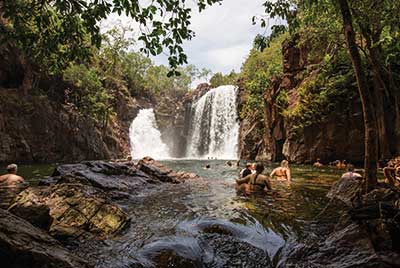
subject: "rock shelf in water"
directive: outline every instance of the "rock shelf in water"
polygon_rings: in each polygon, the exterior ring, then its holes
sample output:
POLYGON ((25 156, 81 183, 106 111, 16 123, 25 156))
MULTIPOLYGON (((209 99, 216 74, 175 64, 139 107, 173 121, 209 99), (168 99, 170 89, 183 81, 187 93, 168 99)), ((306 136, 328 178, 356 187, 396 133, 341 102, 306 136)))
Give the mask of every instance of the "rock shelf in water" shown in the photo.
POLYGON ((89 161, 76 164, 62 165, 56 168, 52 176, 40 182, 38 186, 29 187, 19 194, 9 208, 9 212, 0 209, 0 262, 10 268, 39 267, 55 267, 59 268, 92 267, 84 261, 75 257, 64 248, 55 238, 67 245, 86 239, 104 239, 108 237, 118 235, 129 223, 129 217, 115 201, 149 190, 158 184, 167 183, 181 183, 188 179, 199 178, 195 174, 180 172, 176 173, 148 157, 135 164, 131 162, 119 162, 89 161))

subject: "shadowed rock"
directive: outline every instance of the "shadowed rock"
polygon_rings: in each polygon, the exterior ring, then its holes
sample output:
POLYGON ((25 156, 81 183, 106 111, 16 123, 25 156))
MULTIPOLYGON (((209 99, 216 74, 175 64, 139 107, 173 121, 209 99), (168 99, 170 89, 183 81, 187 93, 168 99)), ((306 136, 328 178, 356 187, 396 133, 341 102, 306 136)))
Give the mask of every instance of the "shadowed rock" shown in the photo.
POLYGON ((73 255, 65 249, 54 239, 43 231, 33 226, 28 222, 4 210, 0 209, 0 259, 1 267, 14 268, 87 268, 91 267, 83 260, 73 255))
POLYGON ((327 267, 332 268, 341 267, 378 268, 392 267, 385 263, 377 253, 372 244, 366 231, 357 224, 351 224, 343 228, 334 232, 318 244, 310 245, 301 244, 296 246, 287 259, 281 262, 281 266, 277 267, 297 267, 318 268, 327 267))

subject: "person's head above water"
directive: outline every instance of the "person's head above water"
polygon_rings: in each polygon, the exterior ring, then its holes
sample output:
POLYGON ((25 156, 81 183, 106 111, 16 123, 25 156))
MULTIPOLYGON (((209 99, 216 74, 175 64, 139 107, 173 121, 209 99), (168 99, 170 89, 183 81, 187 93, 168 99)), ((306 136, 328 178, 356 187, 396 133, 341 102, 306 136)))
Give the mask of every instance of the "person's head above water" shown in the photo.
POLYGON ((8 173, 12 174, 16 174, 17 172, 18 167, 17 166, 16 164, 11 164, 7 166, 6 169, 8 173))
POLYGON ((259 163, 257 163, 255 167, 256 172, 257 174, 261 174, 264 170, 264 168, 263 164, 259 163))
POLYGON ((346 170, 349 172, 354 172, 354 165, 350 164, 349 163, 346 167, 346 170))
POLYGON ((247 163, 246 166, 247 169, 251 169, 252 165, 252 163, 247 163))
POLYGON ((290 167, 289 166, 289 162, 286 160, 282 160, 281 163, 281 167, 286 168, 290 167))

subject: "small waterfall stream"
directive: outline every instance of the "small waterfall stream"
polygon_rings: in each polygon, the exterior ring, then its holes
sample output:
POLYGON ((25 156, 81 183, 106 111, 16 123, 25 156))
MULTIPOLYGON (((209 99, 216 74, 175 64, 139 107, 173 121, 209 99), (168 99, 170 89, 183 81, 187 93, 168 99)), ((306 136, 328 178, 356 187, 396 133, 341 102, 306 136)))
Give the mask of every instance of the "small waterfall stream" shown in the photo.
POLYGON ((166 144, 162 141, 160 132, 157 127, 155 116, 153 109, 141 109, 136 118, 132 122, 130 126, 129 132, 131 148, 131 152, 132 158, 137 159, 142 158, 148 156, 158 159, 163 159, 170 158, 169 150, 166 144))
POLYGON ((187 149, 187 157, 194 158, 204 158, 209 157, 221 159, 236 159, 238 152, 238 145, 239 125, 237 113, 237 87, 229 85, 222 86, 212 89, 200 98, 197 102, 193 104, 192 109, 187 149))

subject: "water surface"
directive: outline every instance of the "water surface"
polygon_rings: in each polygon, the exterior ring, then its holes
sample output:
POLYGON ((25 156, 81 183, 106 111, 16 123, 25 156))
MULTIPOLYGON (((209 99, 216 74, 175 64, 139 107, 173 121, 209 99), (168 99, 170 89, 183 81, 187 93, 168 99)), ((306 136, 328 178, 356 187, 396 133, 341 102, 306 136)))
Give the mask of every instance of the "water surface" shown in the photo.
MULTIPOLYGON (((231 167, 221 160, 169 160, 161 162, 177 171, 187 171, 199 174, 203 179, 191 180, 181 184, 163 184, 126 200, 120 201, 120 205, 126 210, 132 219, 130 227, 122 234, 115 238, 104 241, 90 241, 75 248, 71 248, 75 253, 95 263, 97 268, 149 267, 285 267, 282 261, 289 250, 303 241, 318 237, 337 220, 339 210, 331 205, 327 207, 328 201, 325 196, 330 187, 340 176, 340 171, 329 168, 314 168, 310 166, 291 166, 293 179, 292 184, 272 180, 273 192, 256 196, 243 196, 236 193, 233 180, 237 177, 241 167, 231 167), (211 169, 203 168, 210 163, 211 169)), ((25 177, 30 184, 35 184, 39 178, 51 175, 54 165, 32 165, 20 167, 19 173, 25 177)), ((276 166, 267 166, 265 172, 267 175, 276 166)))
MULTIPOLYGON (((227 166, 225 161, 189 160, 171 160, 162 162, 173 170, 195 172, 205 179, 193 180, 177 185, 164 183, 162 191, 149 192, 140 196, 132 197, 130 201, 120 203, 132 217, 132 224, 128 231, 123 235, 91 250, 85 251, 79 250, 82 255, 89 258, 97 258, 97 267, 235 267, 277 267, 285 254, 295 245, 307 239, 317 238, 326 228, 330 228, 336 222, 338 209, 327 207, 328 201, 325 196, 330 187, 340 176, 340 171, 328 168, 317 169, 309 166, 292 166, 293 182, 289 184, 282 182, 272 181, 274 192, 257 196, 239 196, 234 189, 234 180, 238 175, 240 168, 227 166), (211 169, 204 169, 206 164, 211 164, 211 169)), ((265 173, 271 172, 274 166, 267 166, 265 173)))

